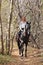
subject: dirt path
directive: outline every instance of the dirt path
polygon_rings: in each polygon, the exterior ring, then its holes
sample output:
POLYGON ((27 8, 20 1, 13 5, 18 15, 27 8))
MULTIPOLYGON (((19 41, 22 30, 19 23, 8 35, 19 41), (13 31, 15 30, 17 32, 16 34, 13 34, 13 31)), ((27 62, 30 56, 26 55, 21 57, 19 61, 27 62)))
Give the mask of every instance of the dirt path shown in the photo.
POLYGON ((43 50, 39 50, 28 46, 28 50, 27 55, 28 55, 27 58, 23 57, 23 58, 19 56, 18 51, 18 49, 14 49, 12 53, 13 57, 16 59, 16 63, 13 64, 16 65, 43 65, 43 52, 42 54, 43 50))

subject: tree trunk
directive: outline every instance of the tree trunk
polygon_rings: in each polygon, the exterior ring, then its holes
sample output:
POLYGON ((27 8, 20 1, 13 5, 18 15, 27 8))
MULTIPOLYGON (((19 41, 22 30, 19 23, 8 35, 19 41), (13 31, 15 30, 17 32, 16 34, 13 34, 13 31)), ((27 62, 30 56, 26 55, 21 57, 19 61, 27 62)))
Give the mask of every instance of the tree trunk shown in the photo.
POLYGON ((7 41, 7 35, 6 38, 6 55, 7 53, 7 48, 8 50, 7 46, 8 48, 7 41))
POLYGON ((4 48, 3 37, 3 29, 2 25, 1 14, 1 1, 3 0, 0 0, 0 18, 1 30, 1 41, 2 49, 1 53, 4 54, 4 48))
POLYGON ((11 26, 12 18, 13 6, 13 0, 12 1, 11 11, 10 16, 9 25, 8 36, 8 50, 7 54, 10 54, 10 34, 11 26))
POLYGON ((12 41, 11 52, 12 54, 13 46, 14 37, 13 35, 12 41))

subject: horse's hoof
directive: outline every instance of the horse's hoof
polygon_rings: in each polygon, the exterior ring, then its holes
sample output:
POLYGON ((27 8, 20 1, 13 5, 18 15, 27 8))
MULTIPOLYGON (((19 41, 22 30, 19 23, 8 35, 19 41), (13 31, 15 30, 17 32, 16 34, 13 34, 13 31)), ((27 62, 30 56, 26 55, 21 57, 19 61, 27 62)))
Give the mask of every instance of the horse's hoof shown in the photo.
POLYGON ((19 56, 20 57, 21 57, 20 53, 19 56))
POLYGON ((23 55, 21 55, 21 59, 23 59, 23 55))
POLYGON ((27 57, 27 55, 24 56, 27 57))
POLYGON ((23 58, 23 55, 22 56, 23 58))

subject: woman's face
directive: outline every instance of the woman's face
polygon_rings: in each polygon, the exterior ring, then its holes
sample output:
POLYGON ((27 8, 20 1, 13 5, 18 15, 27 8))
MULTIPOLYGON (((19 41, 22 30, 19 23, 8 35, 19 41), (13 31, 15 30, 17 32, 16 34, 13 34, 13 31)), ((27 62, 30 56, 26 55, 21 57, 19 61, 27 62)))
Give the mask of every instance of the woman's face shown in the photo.
POLYGON ((25 17, 24 17, 22 17, 22 21, 24 21, 25 23, 26 19, 25 17))

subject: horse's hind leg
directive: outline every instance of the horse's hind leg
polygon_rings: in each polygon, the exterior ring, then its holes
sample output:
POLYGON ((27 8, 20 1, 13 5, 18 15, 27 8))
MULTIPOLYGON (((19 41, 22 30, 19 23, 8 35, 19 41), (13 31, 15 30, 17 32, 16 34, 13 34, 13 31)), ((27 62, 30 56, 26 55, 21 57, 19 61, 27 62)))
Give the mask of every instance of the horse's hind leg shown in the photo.
POLYGON ((27 44, 25 44, 25 57, 27 57, 27 44))

